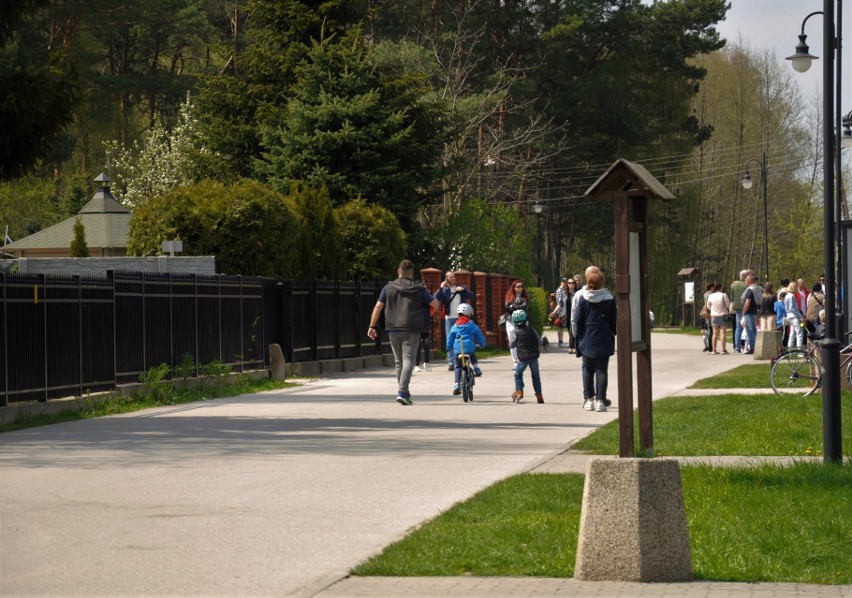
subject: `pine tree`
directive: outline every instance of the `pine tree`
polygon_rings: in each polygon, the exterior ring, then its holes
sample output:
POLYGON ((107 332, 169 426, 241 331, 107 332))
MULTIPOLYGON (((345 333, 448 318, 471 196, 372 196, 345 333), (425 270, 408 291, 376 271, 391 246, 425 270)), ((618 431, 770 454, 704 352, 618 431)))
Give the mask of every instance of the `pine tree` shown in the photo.
POLYGON ((74 238, 71 243, 70 248, 70 257, 78 258, 79 257, 90 257, 90 253, 86 242, 85 233, 85 228, 80 218, 76 218, 74 226, 74 238))

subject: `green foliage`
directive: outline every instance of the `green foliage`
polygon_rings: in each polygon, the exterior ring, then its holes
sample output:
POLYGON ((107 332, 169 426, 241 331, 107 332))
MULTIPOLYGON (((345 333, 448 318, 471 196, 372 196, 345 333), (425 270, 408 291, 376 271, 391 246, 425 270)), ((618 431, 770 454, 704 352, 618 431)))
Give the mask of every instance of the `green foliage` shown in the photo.
POLYGON ((315 189, 302 182, 294 182, 291 186, 290 193, 286 196, 286 200, 297 221, 296 232, 296 249, 299 257, 295 277, 305 279, 338 279, 345 269, 343 247, 338 229, 338 221, 328 191, 325 187, 315 189))
POLYGON ((359 196, 388 208, 405 224, 412 222, 423 197, 421 190, 431 182, 432 165, 441 151, 434 131, 440 121, 434 107, 423 100, 417 82, 390 66, 379 71, 373 63, 358 33, 354 31, 339 42, 333 38, 323 38, 310 49, 305 62, 296 69, 297 78, 284 115, 262 127, 265 151, 256 168, 258 174, 278 189, 285 189, 293 180, 303 180, 315 187, 326 186, 336 206, 359 196))
POLYGON ((128 253, 132 255, 156 255, 160 253, 162 241, 177 238, 183 241, 185 255, 216 255, 217 269, 222 273, 293 278, 300 268, 296 242, 299 237, 298 221, 289 204, 281 194, 254 181, 241 181, 229 187, 209 180, 192 185, 175 188, 149 200, 133 212, 130 224, 128 253))
POLYGON ((548 313, 548 293, 545 289, 538 287, 531 287, 526 289, 529 297, 528 316, 528 321, 531 326, 541 334, 544 328, 548 313))
POLYGON ((426 233, 432 245, 431 254, 422 261, 447 265, 447 269, 510 273, 524 280, 532 280, 532 262, 531 257, 534 253, 534 229, 515 205, 486 202, 482 200, 471 200, 464 203, 460 210, 451 212, 446 220, 437 223, 426 233))
POLYGON ((171 370, 168 364, 162 363, 139 375, 139 379, 145 386, 147 390, 147 395, 157 404, 168 404, 173 398, 175 391, 175 386, 174 381, 170 378, 171 370))
POLYGON ((25 1, 14 6, 4 6, 0 39, 0 106, 0 180, 12 179, 25 174, 41 160, 50 156, 53 145, 73 118, 73 110, 80 97, 80 86, 66 48, 54 46, 51 50, 47 33, 37 25, 37 18, 42 12, 39 7, 47 2, 25 1))
POLYGON ((279 117, 279 112, 286 108, 290 89, 296 79, 295 69, 305 59, 313 40, 343 35, 352 24, 360 21, 362 15, 359 4, 341 0, 248 0, 244 10, 245 20, 238 23, 245 32, 224 49, 228 60, 217 75, 207 77, 199 97, 205 134, 210 147, 219 154, 229 156, 228 166, 238 176, 250 177, 254 169, 253 162, 260 156, 261 129, 258 125, 279 117))
POLYGON ((344 249, 346 277, 356 280, 383 280, 398 267, 400 256, 407 255, 407 238, 394 214, 388 210, 359 198, 349 201, 336 210, 340 236, 344 249))
POLYGON ((181 105, 177 121, 169 131, 160 120, 146 131, 141 142, 135 141, 128 147, 112 141, 105 144, 107 151, 112 157, 112 164, 118 186, 114 190, 115 197, 131 208, 140 206, 153 196, 160 195, 172 188, 197 182, 205 178, 228 179, 219 170, 223 160, 205 146, 192 99, 188 96, 181 105))
POLYGON ((0 225, 5 230, 5 225, 9 224, 9 234, 14 240, 18 240, 41 229, 61 221, 54 202, 54 186, 53 181, 38 178, 34 176, 29 176, 10 181, 0 181, 0 225))
POLYGON ((74 237, 71 242, 69 256, 73 258, 81 258, 90 257, 90 253, 87 244, 85 234, 85 228, 80 218, 77 218, 73 227, 74 237))

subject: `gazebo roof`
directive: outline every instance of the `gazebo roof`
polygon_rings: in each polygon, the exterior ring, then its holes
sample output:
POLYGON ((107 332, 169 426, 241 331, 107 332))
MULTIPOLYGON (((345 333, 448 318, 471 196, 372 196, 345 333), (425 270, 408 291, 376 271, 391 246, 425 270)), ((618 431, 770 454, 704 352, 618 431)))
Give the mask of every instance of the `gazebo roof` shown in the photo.
MULTIPOLYGON (((94 195, 81 209, 77 215, 35 233, 5 246, 5 250, 46 249, 68 249, 74 237, 74 223, 79 219, 85 228, 86 243, 89 247, 108 248, 126 248, 131 214, 129 210, 112 196, 108 186, 100 186, 94 195)), ((102 174, 95 180, 100 183, 108 184, 110 178, 102 174)))

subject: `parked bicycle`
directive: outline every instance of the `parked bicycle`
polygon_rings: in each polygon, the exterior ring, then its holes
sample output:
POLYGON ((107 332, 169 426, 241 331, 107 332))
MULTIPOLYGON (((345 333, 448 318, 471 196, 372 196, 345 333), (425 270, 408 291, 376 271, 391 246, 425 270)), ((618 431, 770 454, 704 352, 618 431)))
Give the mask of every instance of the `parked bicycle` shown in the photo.
MULTIPOLYGON (((798 394, 802 396, 810 396, 821 387, 824 370, 815 341, 821 339, 824 335, 816 333, 808 333, 808 344, 803 348, 783 350, 773 359, 770 374, 770 380, 771 386, 776 394, 798 394)), ((845 377, 847 384, 852 385, 852 342, 841 348, 841 356, 845 356, 840 365, 841 370, 845 367, 845 377)), ((851 330, 846 336, 852 334, 851 330)))

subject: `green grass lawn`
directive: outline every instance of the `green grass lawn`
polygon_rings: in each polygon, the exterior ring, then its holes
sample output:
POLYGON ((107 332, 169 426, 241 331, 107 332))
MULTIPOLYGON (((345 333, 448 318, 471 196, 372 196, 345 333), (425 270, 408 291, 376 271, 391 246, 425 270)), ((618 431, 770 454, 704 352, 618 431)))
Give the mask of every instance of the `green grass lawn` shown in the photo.
MULTIPOLYGON (((843 465, 803 462, 787 467, 768 465, 743 468, 684 466, 681 471, 695 578, 713 580, 831 584, 852 584, 852 393, 844 392, 842 416, 843 444, 847 456, 843 465)), ((450 509, 351 571, 356 575, 427 576, 573 576, 579 528, 584 476, 577 474, 523 474, 503 480, 450 509)), ((693 455, 802 456, 820 454, 822 439, 821 397, 724 395, 662 399, 654 403, 654 435, 656 455, 693 455)), ((707 388, 753 387, 769 376, 767 364, 746 364, 729 373, 700 382, 707 388)), ((571 447, 595 454, 617 454, 617 421, 607 424, 571 447)))
MULTIPOLYGON (((760 581, 835 584, 852 583, 852 495, 852 466, 839 467, 820 464, 800 464, 790 467, 765 466, 745 469, 682 467, 682 481, 689 529, 694 575, 700 579, 756 582, 760 581)), ((411 576, 573 576, 584 481, 581 474, 521 474, 495 484, 434 519, 351 571, 356 575, 411 576)))
POLYGON ((756 388, 771 391, 770 378, 771 363, 767 362, 762 363, 746 364, 737 367, 729 371, 712 377, 699 380, 689 387, 695 389, 756 388))
MULTIPOLYGON (((653 402, 654 436, 654 449, 657 456, 747 455, 762 456, 804 456, 821 454, 822 442, 822 408, 821 395, 808 397, 765 395, 721 395, 694 397, 674 397, 653 402)), ((611 422, 574 444, 571 448, 593 454, 618 454, 618 420, 611 422)), ((844 448, 847 455, 852 455, 852 393, 844 392, 842 398, 841 422, 844 448)), ((638 416, 634 416, 634 427, 638 427, 638 416)), ((638 430, 633 434, 638 443, 638 430)))

